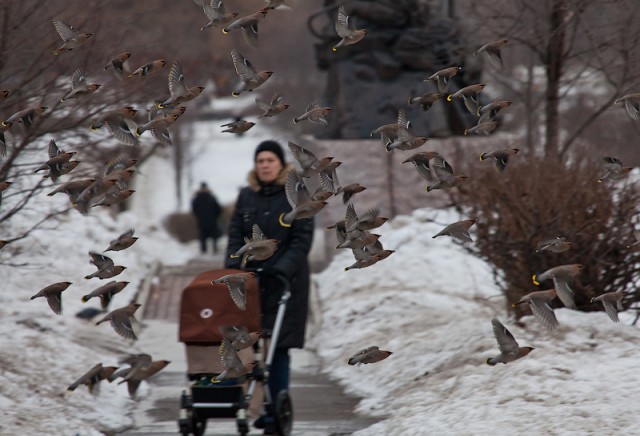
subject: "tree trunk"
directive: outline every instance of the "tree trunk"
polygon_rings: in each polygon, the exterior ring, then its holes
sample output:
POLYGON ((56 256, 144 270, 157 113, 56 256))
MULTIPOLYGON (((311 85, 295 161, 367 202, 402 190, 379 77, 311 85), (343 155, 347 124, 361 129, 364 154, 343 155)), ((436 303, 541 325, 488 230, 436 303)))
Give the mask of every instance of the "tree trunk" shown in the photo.
POLYGON ((558 156, 559 138, 559 97, 560 81, 562 76, 564 60, 565 24, 565 20, 567 12, 567 0, 553 0, 549 20, 549 28, 550 34, 547 42, 545 66, 546 68, 547 84, 545 96, 546 106, 545 105, 546 127, 545 156, 558 156))

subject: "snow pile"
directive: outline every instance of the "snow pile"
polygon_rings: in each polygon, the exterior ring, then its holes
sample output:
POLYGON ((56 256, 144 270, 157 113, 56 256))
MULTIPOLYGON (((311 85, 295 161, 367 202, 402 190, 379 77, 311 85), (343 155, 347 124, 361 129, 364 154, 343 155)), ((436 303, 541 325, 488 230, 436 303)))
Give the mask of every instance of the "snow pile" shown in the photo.
MULTIPOLYGON (((0 293, 0 396, 0 408, 3 412, 0 421, 0 434, 69 434, 98 435, 123 430, 133 425, 130 409, 134 408, 125 384, 119 385, 101 382, 99 391, 92 396, 85 385, 78 387, 71 395, 66 387, 99 362, 106 366, 117 366, 118 359, 127 354, 143 352, 132 342, 119 337, 107 323, 96 327, 95 322, 101 315, 88 322, 73 315, 85 307, 101 307, 98 298, 82 304, 81 297, 112 280, 131 282, 124 290, 113 298, 109 311, 129 304, 154 261, 175 263, 186 262, 188 255, 183 247, 172 240, 155 226, 142 222, 130 213, 124 213, 113 219, 107 212, 95 210, 87 217, 72 210, 58 225, 46 224, 27 239, 14 242, 12 246, 30 254, 10 259, 21 267, 0 266, 4 292, 0 293), (124 265, 128 268, 115 278, 103 280, 82 278, 97 269, 89 263, 89 251, 103 252, 111 240, 133 226, 139 240, 127 250, 107 253, 117 265, 124 265), (54 315, 44 298, 29 299, 41 289, 53 283, 64 281, 74 283, 62 293, 62 316, 54 315)), ((64 194, 51 198, 45 197, 31 214, 27 214, 15 228, 3 228, 3 237, 16 235, 48 207, 68 201, 64 194)))
POLYGON ((489 267, 482 261, 469 255, 449 238, 431 239, 445 224, 462 219, 454 214, 423 209, 385 224, 380 230, 385 248, 398 250, 392 256, 367 269, 342 272, 352 261, 352 253, 339 254, 325 271, 314 276, 323 308, 323 325, 315 340, 325 370, 345 386, 348 392, 362 397, 358 412, 380 417, 382 421, 358 433, 369 435, 441 434, 632 434, 639 421, 631 388, 639 378, 635 348, 640 336, 636 328, 628 326, 633 314, 622 314, 620 324, 614 324, 602 313, 583 313, 562 309, 556 310, 561 325, 555 332, 548 332, 531 317, 523 318, 526 328, 519 327, 504 312, 504 301, 493 282, 489 267), (496 315, 513 334, 521 346, 531 346, 536 348, 528 357, 507 365, 487 366, 484 361, 498 352, 490 321, 496 315), (351 367, 345 363, 350 355, 370 345, 395 352, 388 359, 374 364, 351 367))

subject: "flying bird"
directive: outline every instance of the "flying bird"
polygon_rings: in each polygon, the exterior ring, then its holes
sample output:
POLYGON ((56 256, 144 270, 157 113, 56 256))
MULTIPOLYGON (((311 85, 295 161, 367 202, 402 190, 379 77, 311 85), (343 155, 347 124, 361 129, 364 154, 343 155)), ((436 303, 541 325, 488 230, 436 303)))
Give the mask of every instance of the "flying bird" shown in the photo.
POLYGON ((222 0, 194 0, 195 3, 202 7, 205 14, 209 21, 199 30, 203 30, 206 28, 214 28, 220 25, 223 25, 235 19, 239 14, 235 12, 226 14, 224 5, 222 0))
POLYGON ((133 120, 133 118, 138 111, 131 106, 128 106, 103 112, 91 123, 90 128, 92 130, 96 130, 106 126, 108 131, 119 141, 129 145, 139 145, 139 142, 137 138, 133 133, 137 126, 133 120))
POLYGON ((230 256, 233 258, 237 258, 243 255, 243 264, 249 261, 257 260, 258 261, 267 259, 273 255, 277 249, 277 245, 278 241, 274 239, 268 239, 257 224, 253 224, 252 229, 252 238, 245 238, 245 244, 237 251, 230 256))
POLYGON ((65 51, 70 51, 76 48, 88 40, 94 33, 80 33, 70 24, 68 22, 57 17, 53 17, 53 22, 55 29, 64 42, 62 46, 61 46, 53 52, 54 55, 58 55, 65 51))
POLYGON ((315 100, 306 107, 305 112, 301 115, 293 119, 293 123, 298 123, 302 121, 307 120, 312 123, 325 126, 329 124, 326 118, 331 112, 332 108, 326 106, 322 106, 319 101, 315 100))
POLYGON ((481 124, 478 124, 464 131, 464 135, 474 134, 483 135, 488 135, 496 129, 498 125, 498 122, 492 121, 488 121, 481 124))
POLYGON ((269 11, 266 9, 262 9, 250 15, 236 19, 221 30, 225 34, 234 29, 241 29, 243 33, 246 42, 254 48, 257 48, 259 44, 258 31, 258 25, 266 16, 269 11))
POLYGON ((240 310, 246 310, 246 283, 254 278, 256 274, 252 272, 247 272, 245 273, 237 273, 225 275, 211 282, 212 285, 223 284, 228 287, 231 298, 240 310))
POLYGON ((129 305, 112 311, 95 324, 98 325, 109 320, 111 325, 117 334, 126 339, 132 339, 136 341, 137 337, 133 329, 132 324, 135 320, 134 314, 141 304, 134 303, 129 305))
POLYGON ((121 234, 117 239, 110 241, 109 247, 104 251, 120 251, 125 249, 129 247, 135 243, 139 238, 134 236, 134 229, 132 228, 121 234))
POLYGON ((49 170, 48 176, 51 177, 52 181, 56 182, 58 178, 62 173, 64 165, 69 163, 70 160, 77 152, 65 152, 59 149, 53 138, 49 143, 48 152, 49 159, 35 170, 34 173, 44 170, 49 170))
POLYGON ((440 70, 424 80, 425 82, 430 80, 435 82, 437 86, 438 90, 440 94, 446 94, 449 88, 450 83, 451 79, 455 76, 461 71, 461 67, 454 66, 440 70))
POLYGON ((121 266, 116 266, 111 258, 102 254, 94 252, 88 252, 91 258, 90 262, 97 267, 97 271, 89 275, 85 276, 85 279, 90 279, 94 277, 97 277, 101 279, 105 279, 113 277, 121 273, 127 267, 121 266))
POLYGON ((265 101, 259 97, 254 98, 257 105, 264 113, 257 118, 272 117, 281 113, 289 107, 290 105, 282 103, 283 99, 280 93, 276 91, 269 102, 265 101))
POLYGON ((135 130, 135 135, 139 136, 146 131, 150 131, 156 140, 164 145, 171 146, 173 143, 168 128, 175 123, 180 116, 178 113, 172 113, 166 116, 160 116, 151 120, 144 124, 138 126, 135 130))
POLYGON ((378 346, 371 346, 359 351, 350 357, 347 362, 350 365, 375 363, 385 359, 394 353, 390 351, 380 350, 378 346))
POLYGON ((415 103, 419 103, 423 111, 426 111, 431 108, 432 105, 443 96, 443 94, 437 93, 428 92, 418 96, 409 98, 408 102, 409 106, 415 103))
POLYGON ((571 248, 572 243, 561 237, 554 238, 542 241, 538 245, 538 249, 537 247, 536 252, 545 251, 550 251, 556 253, 564 252, 571 248))
POLYGON ((419 136, 415 136, 410 129, 410 123, 407 118, 405 111, 401 108, 398 113, 397 128, 397 139, 393 142, 389 139, 383 138, 383 143, 385 143, 385 148, 387 152, 391 152, 396 149, 405 150, 412 150, 421 147, 428 139, 427 137, 419 136))
POLYGON ((211 382, 216 383, 228 379, 239 378, 252 371, 256 363, 255 361, 251 362, 246 365, 241 360, 233 346, 229 338, 224 337, 219 350, 220 357, 225 370, 220 374, 212 378, 211 382))
POLYGON ((342 39, 331 49, 334 51, 341 47, 354 44, 362 40, 368 32, 364 29, 356 29, 355 25, 346 12, 345 8, 341 5, 338 10, 338 14, 335 23, 335 29, 338 35, 342 39))
POLYGON ((624 103, 626 111, 630 118, 634 120, 640 120, 640 93, 632 93, 624 96, 616 100, 615 103, 616 104, 624 103))
POLYGON ((497 69, 501 69, 503 66, 501 51, 509 42, 506 38, 488 43, 480 47, 474 54, 475 56, 482 52, 486 53, 490 61, 497 69))
POLYGON ((389 220, 389 218, 380 216, 380 212, 379 208, 372 208, 359 215, 355 211, 353 204, 349 204, 347 207, 347 211, 346 215, 350 217, 345 216, 345 224, 348 220, 349 225, 345 225, 345 231, 350 232, 357 230, 365 231, 374 229, 379 227, 389 220))
POLYGON ((110 59, 108 63, 103 67, 103 71, 108 71, 106 70, 112 69, 116 77, 120 79, 124 79, 122 78, 129 73, 128 61, 131 56, 131 52, 124 52, 117 55, 110 59))
POLYGON ((317 214, 328 202, 320 200, 312 200, 309 192, 300 174, 297 171, 293 170, 288 173, 285 183, 285 193, 292 210, 287 213, 282 213, 279 217, 279 223, 284 227, 290 227, 294 220, 309 218, 317 214))
POLYGON ((529 347, 520 347, 511 332, 503 326, 497 318, 492 318, 492 323, 494 335, 498 343, 500 354, 496 356, 487 359, 486 363, 492 366, 494 366, 499 363, 506 364, 512 362, 528 355, 535 348, 529 347))
POLYGON ((88 84, 86 80, 86 74, 82 68, 78 68, 72 75, 70 79, 71 90, 64 96, 59 100, 62 102, 72 99, 89 95, 96 91, 97 89, 101 87, 101 84, 94 83, 88 84))
POLYGON ((25 129, 30 129, 32 125, 36 118, 41 116, 45 112, 48 107, 44 106, 32 106, 21 110, 11 115, 9 118, 2 122, 2 126, 7 128, 11 127, 14 123, 18 122, 22 123, 25 129))
POLYGON ((617 291, 615 292, 609 292, 593 298, 591 299, 591 303, 598 302, 602 303, 606 313, 613 322, 619 322, 618 312, 625 310, 622 304, 622 300, 623 300, 626 294, 622 291, 617 291))
POLYGON ((516 148, 503 148, 496 150, 482 153, 480 156, 480 161, 482 161, 493 158, 495 164, 495 168, 500 172, 504 171, 506 167, 510 157, 518 153, 520 150, 516 148))
POLYGON ((129 78, 136 76, 143 78, 151 75, 156 73, 162 69, 166 65, 167 61, 163 59, 158 59, 147 63, 141 66, 128 75, 129 78))
POLYGON ((228 123, 221 125, 221 127, 226 127, 226 129, 221 131, 223 133, 227 132, 229 133, 240 134, 244 133, 253 127, 257 123, 247 121, 242 119, 234 122, 228 123))
POLYGON ((293 156, 300 165, 302 169, 301 176, 308 178, 318 174, 322 171, 329 165, 333 158, 334 157, 325 157, 318 159, 314 153, 309 150, 290 141, 289 140, 288 146, 293 156))
POLYGON ((127 383, 128 392, 131 398, 135 398, 137 389, 142 381, 154 375, 171 363, 169 360, 162 360, 147 362, 146 358, 144 358, 135 363, 118 384, 127 383))
POLYGON ((559 325, 559 323, 551 306, 551 301, 556 298, 557 294, 555 289, 550 289, 548 290, 531 292, 525 295, 517 302, 511 305, 515 307, 522 304, 528 304, 535 318, 544 326, 551 331, 559 325))
POLYGON ((113 281, 108 283, 83 296, 81 301, 84 303, 95 297, 100 298, 101 304, 102 309, 106 310, 114 295, 122 291, 130 282, 124 281, 119 282, 113 281))
POLYGON ((550 269, 539 275, 533 275, 532 278, 534 284, 539 285, 543 281, 551 279, 553 281, 558 297, 563 303, 567 307, 571 309, 576 309, 572 290, 569 286, 569 284, 582 269, 584 265, 578 264, 569 264, 565 265, 561 265, 550 269))
POLYGON ((498 99, 493 101, 486 105, 479 108, 478 112, 480 117, 477 124, 482 124, 493 121, 499 112, 509 107, 512 103, 511 101, 498 99))
POLYGON ((453 223, 448 225, 438 233, 431 238, 436 238, 440 236, 450 236, 458 240, 463 243, 474 242, 469 233, 469 228, 475 224, 476 220, 474 219, 468 219, 453 223))
POLYGON ((465 106, 470 113, 475 116, 479 116, 479 112, 480 106, 478 96, 482 91, 486 85, 484 84, 476 84, 467 86, 448 96, 447 97, 447 101, 451 102, 453 98, 462 98, 465 106))
POLYGON ((443 179, 449 178, 453 176, 453 169, 449 163, 437 152, 433 151, 429 151, 425 152, 418 152, 403 161, 402 163, 412 163, 420 175, 429 183, 443 179))
POLYGON ((103 368, 102 363, 98 363, 88 371, 70 385, 68 386, 67 391, 74 391, 78 386, 82 385, 86 385, 90 393, 93 393, 94 389, 100 381, 107 379, 116 371, 117 367, 108 366, 103 368))
POLYGON ((168 85, 170 93, 170 98, 161 103, 157 104, 158 108, 172 108, 189 101, 200 95, 205 88, 202 86, 188 87, 186 83, 184 73, 182 67, 178 62, 174 62, 170 69, 168 77, 168 85))
POLYGON ((248 59, 244 58, 235 48, 231 52, 232 60, 237 74, 241 81, 237 88, 232 92, 232 96, 238 97, 243 92, 248 91, 252 91, 263 84, 272 76, 273 72, 269 71, 260 72, 258 73, 248 59))
POLYGON ((635 167, 623 167, 620 159, 611 156, 607 156, 602 159, 602 168, 607 172, 597 180, 600 183, 607 180, 618 180, 623 178, 627 176, 635 167))
POLYGON ((69 282, 58 282, 50 285, 42 289, 37 293, 30 298, 30 300, 40 297, 46 298, 48 304, 51 309, 55 314, 60 315, 62 312, 61 297, 61 293, 69 287, 73 283, 69 282))
POLYGON ((230 340, 231 344, 236 351, 239 351, 253 346, 258 340, 260 336, 260 332, 249 332, 247 328, 243 326, 220 326, 219 330, 222 335, 230 340))

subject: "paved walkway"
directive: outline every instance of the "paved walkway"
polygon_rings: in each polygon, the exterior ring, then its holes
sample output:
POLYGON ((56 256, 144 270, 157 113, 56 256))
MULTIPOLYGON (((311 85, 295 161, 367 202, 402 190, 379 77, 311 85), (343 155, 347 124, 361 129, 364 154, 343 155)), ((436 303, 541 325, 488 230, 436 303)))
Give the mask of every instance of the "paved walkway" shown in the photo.
MULTIPOLYGON (((177 341, 178 331, 179 302, 182 289, 200 272, 219 267, 220 259, 192 261, 188 265, 164 267, 151 287, 147 296, 140 296, 144 300, 143 327, 137 344, 140 350, 151 355, 156 359, 166 359, 172 361, 168 367, 150 379, 148 386, 142 385, 139 394, 138 406, 134 413, 136 428, 123 434, 133 436, 143 436, 177 434, 180 393, 189 387, 186 377, 186 362, 183 345, 177 341)), ((308 350, 292 350, 292 370, 291 393, 294 411, 294 421, 293 434, 307 436, 347 435, 373 424, 375 420, 359 416, 352 412, 358 400, 345 395, 340 387, 321 373, 314 354, 308 350)), ((208 420, 206 435, 237 435, 235 420, 231 419, 208 420)), ((251 435, 262 434, 257 430, 252 428, 251 435)))

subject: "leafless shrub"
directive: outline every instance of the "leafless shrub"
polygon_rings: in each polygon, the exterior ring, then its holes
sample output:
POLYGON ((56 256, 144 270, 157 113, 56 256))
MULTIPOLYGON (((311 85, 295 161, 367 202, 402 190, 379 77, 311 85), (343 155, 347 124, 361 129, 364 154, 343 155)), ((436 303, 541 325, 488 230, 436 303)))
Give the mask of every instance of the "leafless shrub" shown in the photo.
POLYGON ((530 157, 514 159, 502 174, 492 168, 470 165, 463 170, 470 175, 469 182, 451 194, 461 213, 467 217, 476 218, 476 243, 468 249, 492 264, 495 279, 505 295, 509 307, 527 293, 553 287, 552 282, 544 283, 538 289, 532 282, 532 277, 558 265, 578 263, 584 266, 573 285, 576 303, 580 310, 602 310, 598 305, 590 303, 591 298, 606 292, 627 290, 626 305, 640 298, 634 288, 640 282, 640 252, 634 247, 627 248, 633 241, 633 224, 637 222, 640 191, 632 180, 596 182, 602 171, 597 165, 585 158, 563 163, 551 158, 542 159, 530 157), (557 253, 535 251, 542 240, 562 236, 574 244, 568 251, 557 253))

